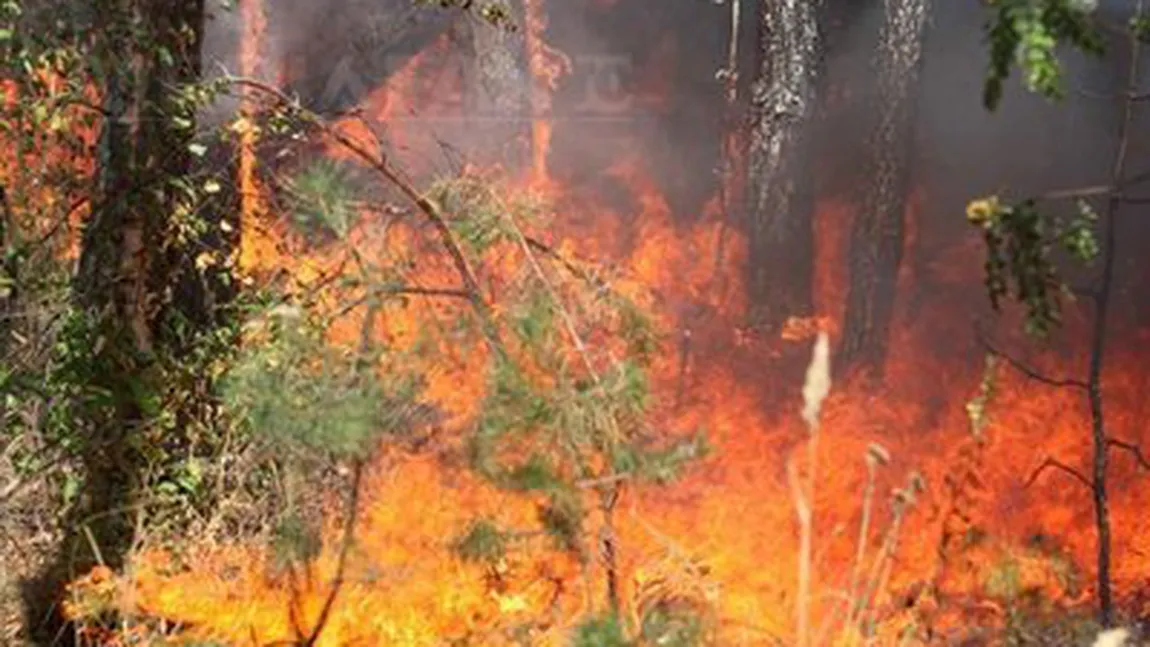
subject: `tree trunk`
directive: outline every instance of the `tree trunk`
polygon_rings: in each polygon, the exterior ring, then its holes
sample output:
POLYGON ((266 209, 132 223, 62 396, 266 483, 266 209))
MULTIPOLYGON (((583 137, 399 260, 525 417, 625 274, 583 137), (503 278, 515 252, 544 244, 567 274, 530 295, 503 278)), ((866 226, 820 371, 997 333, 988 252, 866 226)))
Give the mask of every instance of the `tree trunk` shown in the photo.
MULTIPOLYGON (((475 121, 473 133, 477 141, 470 144, 472 155, 496 155, 495 159, 488 161, 505 165, 510 168, 519 168, 529 160, 523 145, 527 137, 528 93, 532 83, 526 66, 523 30, 512 31, 494 25, 468 12, 463 12, 456 19, 464 49, 463 61, 465 90, 464 114, 475 121)), ((516 6, 516 10, 521 16, 521 7, 516 6)))
POLYGON ((758 78, 751 89, 751 134, 748 159, 748 195, 750 219, 750 291, 757 321, 776 332, 790 316, 810 316, 812 305, 813 242, 812 218, 814 201, 811 167, 810 125, 814 116, 821 46, 818 18, 818 0, 777 0, 762 3, 758 78))
POLYGON ((73 284, 73 298, 79 321, 66 335, 71 349, 62 359, 64 374, 86 389, 72 404, 75 425, 85 445, 78 451, 83 467, 83 488, 64 525, 68 533, 55 560, 25 591, 29 634, 39 644, 65 644, 73 638, 57 605, 65 583, 101 562, 112 568, 121 567, 133 541, 138 492, 147 462, 140 445, 149 420, 141 396, 163 385, 150 383, 157 354, 176 347, 177 335, 167 332, 174 312, 196 320, 205 301, 178 280, 203 242, 195 236, 174 237, 175 228, 188 226, 197 213, 186 185, 193 167, 188 145, 195 131, 185 121, 195 108, 183 100, 175 88, 199 78, 204 14, 204 0, 186 0, 169 4, 124 0, 112 0, 92 8, 100 38, 90 55, 99 59, 105 117, 97 151, 95 193, 92 197, 92 214, 83 229, 79 262, 73 284))
POLYGON ((878 64, 877 123, 873 131, 865 176, 869 181, 861 212, 856 216, 852 230, 849 265, 850 277, 840 354, 840 366, 862 361, 880 371, 886 355, 887 335, 892 319, 904 241, 905 215, 910 183, 916 109, 915 93, 921 66, 922 45, 929 8, 928 0, 884 0, 885 18, 880 37, 878 64))

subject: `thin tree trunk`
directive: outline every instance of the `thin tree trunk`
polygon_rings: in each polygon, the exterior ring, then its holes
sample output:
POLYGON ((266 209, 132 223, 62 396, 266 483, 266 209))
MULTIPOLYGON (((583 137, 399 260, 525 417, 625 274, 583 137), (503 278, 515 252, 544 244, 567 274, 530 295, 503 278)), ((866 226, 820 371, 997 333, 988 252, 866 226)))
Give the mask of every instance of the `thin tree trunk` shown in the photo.
MULTIPOLYGON (((1103 263, 1102 271, 1094 298, 1095 312, 1091 342, 1091 350, 1087 383, 1092 424, 1093 459, 1091 480, 1097 536, 1097 580, 1100 623, 1105 627, 1114 626, 1114 616, 1111 574, 1111 528, 1109 510, 1107 473, 1110 443, 1104 417, 1102 384, 1107 326, 1113 286, 1117 253, 1117 222, 1123 199, 1122 191, 1114 191, 1108 199, 1104 216, 1102 243, 1100 251, 1103 263)), ((1111 185, 1116 188, 1125 185, 1131 131, 1140 80, 1140 60, 1143 49, 1141 41, 1131 33, 1129 40, 1130 48, 1128 78, 1121 121, 1117 135, 1118 144, 1111 173, 1111 185)), ((1135 15, 1142 17, 1146 2, 1138 0, 1135 15)))
POLYGON ((869 180, 862 210, 854 220, 849 259, 850 276, 840 353, 840 365, 861 361, 880 369, 885 358, 888 332, 892 320, 904 242, 905 214, 909 195, 916 109, 915 93, 921 69, 922 49, 930 0, 884 0, 885 18, 879 43, 877 124, 872 134, 870 156, 865 176, 869 180))
POLYGON ((819 0, 774 0, 761 4, 758 77, 751 90, 752 121, 748 160, 748 196, 750 216, 750 286, 758 321, 774 332, 791 316, 809 316, 812 307, 813 241, 812 219, 814 202, 811 168, 809 127, 814 117, 821 46, 818 18, 819 0))

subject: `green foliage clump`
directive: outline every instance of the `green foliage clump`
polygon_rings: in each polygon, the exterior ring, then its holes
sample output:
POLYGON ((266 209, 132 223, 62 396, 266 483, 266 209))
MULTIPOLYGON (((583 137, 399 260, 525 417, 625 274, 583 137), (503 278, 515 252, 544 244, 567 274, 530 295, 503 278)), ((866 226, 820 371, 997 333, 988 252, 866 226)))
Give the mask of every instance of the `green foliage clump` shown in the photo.
POLYGON ((1150 43, 1150 15, 1140 14, 1132 18, 1130 24, 1130 28, 1135 38, 1144 43, 1150 43))
POLYGON ((1004 83, 1016 64, 1023 70, 1026 89, 1051 99, 1064 97, 1062 66, 1058 58, 1057 49, 1060 44, 1067 43, 1087 53, 1101 54, 1104 46, 1100 34, 1091 23, 1090 16, 1081 3, 1070 0, 990 0, 992 17, 986 29, 990 50, 990 58, 983 96, 984 105, 991 110, 996 109, 1001 101, 1004 83))
POLYGON ((284 569, 298 563, 309 563, 320 556, 322 548, 322 536, 317 524, 299 514, 293 512, 283 516, 276 525, 272 548, 277 568, 284 569))
POLYGON ((484 519, 473 522, 467 533, 456 541, 454 547, 456 552, 464 561, 494 563, 504 558, 507 552, 508 535, 502 531, 491 521, 484 519))
POLYGON ((1052 253, 1059 250, 1082 262, 1091 262, 1100 251, 1093 229, 1099 217, 1087 204, 1081 202, 1077 216, 1067 220, 1045 217, 1038 209, 1035 201, 1030 200, 1014 205, 1003 204, 996 196, 972 202, 967 208, 968 222, 982 230, 987 252, 985 267, 986 283, 992 306, 998 310, 1004 298, 1012 297, 1025 306, 1027 313, 1027 332, 1044 336, 1060 321, 1061 303, 1060 295, 1069 291, 1059 279, 1052 253))
POLYGON ((576 628, 571 643, 571 647, 634 647, 634 642, 627 639, 623 626, 618 617, 611 615, 603 617, 596 617, 587 619, 576 628))
POLYGON ((544 224, 543 205, 533 195, 517 195, 515 200, 505 201, 492 183, 481 177, 464 176, 438 182, 433 185, 426 194, 446 213, 452 216, 449 223, 456 236, 473 254, 482 255, 497 245, 516 241, 517 226, 539 226, 544 224))
POLYGON ((225 377, 223 388, 225 400, 234 412, 254 430, 274 442, 284 446, 295 446, 332 458, 363 459, 369 454, 380 434, 400 433, 410 425, 418 410, 415 398, 418 391, 415 382, 398 375, 387 390, 372 371, 364 370, 362 358, 334 347, 323 339, 320 326, 306 319, 304 313, 296 308, 281 306, 250 324, 268 336, 264 343, 250 344, 225 377))
POLYGON ((703 622, 697 614, 684 609, 660 605, 648 611, 641 620, 641 634, 644 644, 662 647, 696 647, 703 643, 704 631, 703 622))
POLYGON ((351 171, 344 165, 322 157, 306 167, 289 182, 292 196, 294 222, 307 234, 338 239, 344 239, 355 224, 357 213, 354 207, 355 185, 351 171))

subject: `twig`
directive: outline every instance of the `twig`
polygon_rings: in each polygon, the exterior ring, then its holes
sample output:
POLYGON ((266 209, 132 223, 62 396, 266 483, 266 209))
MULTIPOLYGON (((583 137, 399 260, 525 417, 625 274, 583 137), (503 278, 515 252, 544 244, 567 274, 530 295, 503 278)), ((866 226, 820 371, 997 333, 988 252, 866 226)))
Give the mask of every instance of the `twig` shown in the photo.
POLYGON ((1023 362, 1000 350, 987 339, 980 329, 976 325, 976 338, 988 353, 1004 360, 1014 369, 1031 379, 1056 388, 1074 388, 1088 391, 1089 386, 1086 382, 1079 379, 1067 378, 1057 378, 1049 376, 1023 362))
POLYGON ((916 500, 917 493, 921 492, 920 483, 917 476, 913 476, 907 490, 895 491, 892 503, 892 520, 877 559, 871 569, 869 583, 864 592, 857 610, 858 616, 852 618, 850 626, 854 626, 863 619, 863 614, 868 608, 871 622, 873 623, 876 610, 874 606, 888 582, 893 558, 897 550, 903 524, 916 500))
POLYGON ((625 472, 599 477, 579 480, 575 482, 575 486, 581 489, 591 489, 600 487, 604 485, 611 485, 623 482, 632 478, 633 474, 629 472, 625 472))
POLYGON ((348 136, 338 131, 318 115, 303 108, 297 100, 291 98, 275 87, 260 81, 246 78, 230 76, 227 80, 235 86, 257 90, 266 94, 297 113, 370 167, 396 187, 426 216, 438 233, 442 245, 451 258, 468 294, 468 298, 481 321, 488 343, 497 354, 504 354, 498 331, 492 318, 487 304, 484 300, 478 279, 448 224, 445 216, 436 203, 418 191, 402 172, 394 168, 383 151, 374 154, 348 136))
POLYGON ((850 584, 848 591, 849 599, 848 614, 853 613, 853 609, 856 603, 856 597, 859 593, 858 589, 859 581, 859 572, 864 562, 866 546, 869 541, 869 531, 876 477, 876 473, 879 462, 868 452, 867 461, 867 477, 863 495, 863 504, 855 558, 852 568, 850 584))
POLYGON ((1046 469, 1051 468, 1061 470, 1076 480, 1089 489, 1094 490, 1094 484, 1081 472, 1051 457, 1047 457, 1032 473, 1024 483, 1024 489, 1031 487, 1046 469))
POLYGON ((1107 445, 1125 450, 1132 454, 1139 466, 1144 469, 1150 470, 1150 463, 1147 459, 1139 446, 1133 443, 1112 438, 1107 439, 1107 445))
POLYGON ((537 239, 530 236, 525 236, 525 239, 531 248, 554 260, 564 267, 569 273, 597 289, 607 289, 607 285, 605 281, 587 272, 575 264, 575 262, 565 256, 553 247, 548 245, 537 239))
POLYGON ((1116 188, 1108 185, 1097 185, 1093 186, 1074 189, 1055 190, 1038 196, 1035 200, 1044 201, 1051 201, 1068 200, 1092 197, 1109 196, 1115 194, 1116 188))
POLYGON ((465 290, 456 288, 441 288, 410 286, 401 286, 397 287, 389 287, 375 288, 362 298, 354 300, 333 314, 331 319, 337 319, 348 313, 367 302, 375 298, 387 296, 403 296, 407 295, 416 296, 457 298, 470 300, 470 293, 465 290))
POLYGON ((358 512, 364 466, 362 461, 356 461, 353 470, 353 479, 348 501, 349 512, 341 544, 334 581, 315 625, 309 637, 304 643, 304 647, 314 647, 318 640, 329 619, 337 597, 345 581, 346 567, 354 540, 354 533, 358 518, 358 512))
POLYGON ((540 265, 528 241, 509 210, 503 208, 504 216, 534 273, 542 284, 549 295, 564 324, 569 336, 594 383, 599 384, 601 380, 591 358, 587 347, 576 327, 574 319, 561 300, 551 281, 540 265))

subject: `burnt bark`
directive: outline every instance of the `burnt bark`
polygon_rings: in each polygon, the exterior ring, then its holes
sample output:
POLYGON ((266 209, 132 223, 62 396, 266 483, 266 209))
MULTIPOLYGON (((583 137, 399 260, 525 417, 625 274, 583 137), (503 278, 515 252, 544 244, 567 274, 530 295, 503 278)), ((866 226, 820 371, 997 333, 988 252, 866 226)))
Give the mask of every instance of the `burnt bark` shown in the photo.
POLYGON ((754 317, 771 331, 779 330, 789 317, 810 316, 812 307, 814 189, 813 191, 810 126, 815 116, 821 45, 818 15, 821 2, 809 0, 781 0, 762 3, 759 25, 759 70, 750 92, 751 112, 747 191, 750 220, 750 292, 756 305, 754 317))
POLYGON ((929 0, 884 0, 885 14, 878 51, 878 88, 875 113, 877 121, 872 131, 865 176, 868 180, 862 207, 852 225, 849 265, 850 277, 840 351, 840 366, 860 363, 880 371, 887 354, 887 335, 892 321, 904 243, 906 211, 910 189, 916 112, 916 92, 922 65, 922 49, 929 9, 929 0))
MULTIPOLYGON (((523 144, 527 137, 529 102, 528 92, 532 82, 527 66, 523 30, 511 30, 495 25, 469 12, 463 12, 457 18, 457 33, 463 46, 464 114, 475 123, 474 133, 478 141, 471 145, 473 154, 495 155, 494 163, 502 163, 514 168, 528 162, 527 152, 523 144)), ((515 6, 516 12, 522 16, 522 7, 515 6)))

